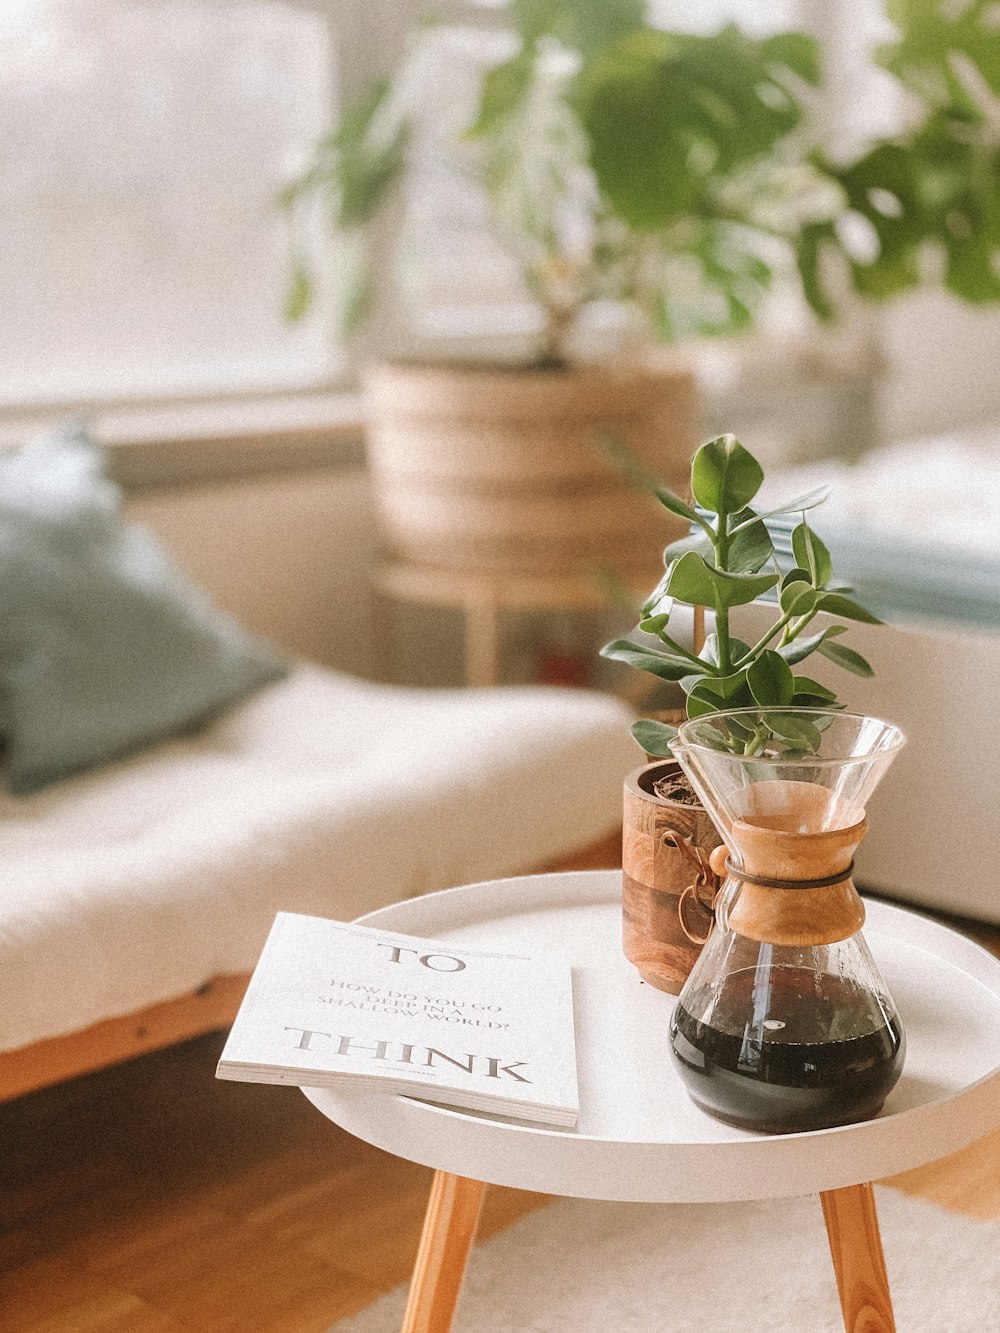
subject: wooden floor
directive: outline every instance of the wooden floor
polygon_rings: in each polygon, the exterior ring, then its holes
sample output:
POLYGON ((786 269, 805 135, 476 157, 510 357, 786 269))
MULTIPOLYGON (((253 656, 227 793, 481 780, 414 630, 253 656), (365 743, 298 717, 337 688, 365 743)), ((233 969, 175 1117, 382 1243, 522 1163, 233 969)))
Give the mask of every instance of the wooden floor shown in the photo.
MULTIPOLYGON (((319 1333, 409 1276, 431 1173, 370 1148, 332 1126, 294 1089, 218 1082, 212 1075, 223 1037, 211 1035, 0 1106, 0 1331, 19 1333, 319 1333)), ((900 1187, 972 1216, 1000 1217, 1000 1132, 954 1157, 896 1180, 900 1187)), ((543 1196, 490 1189, 481 1234, 489 1235, 547 1201, 543 1196)))
MULTIPOLYGON (((214 1034, 0 1107, 0 1329, 14 1333, 165 1333, 180 1330, 244 1333, 317 1333, 404 1279, 411 1267, 431 1173, 368 1147, 331 1125, 294 1089, 222 1083, 212 1077, 223 1038, 214 1034)), ((497 1189, 490 1193, 483 1227, 488 1235, 545 1200, 497 1189)))

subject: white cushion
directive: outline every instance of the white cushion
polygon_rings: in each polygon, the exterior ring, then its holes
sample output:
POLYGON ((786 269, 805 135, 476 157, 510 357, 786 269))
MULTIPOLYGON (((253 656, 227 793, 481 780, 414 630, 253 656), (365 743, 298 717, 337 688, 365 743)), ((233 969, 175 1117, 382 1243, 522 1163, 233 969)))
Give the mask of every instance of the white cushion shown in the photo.
POLYGON ((0 1051, 76 1029, 192 990, 214 975, 250 970, 277 909, 349 919, 389 901, 465 882, 522 872, 607 834, 620 822, 622 777, 642 758, 628 735, 629 711, 605 694, 563 689, 419 690, 373 684, 304 665, 192 737, 163 744, 137 757, 25 797, 0 800, 0 1051))

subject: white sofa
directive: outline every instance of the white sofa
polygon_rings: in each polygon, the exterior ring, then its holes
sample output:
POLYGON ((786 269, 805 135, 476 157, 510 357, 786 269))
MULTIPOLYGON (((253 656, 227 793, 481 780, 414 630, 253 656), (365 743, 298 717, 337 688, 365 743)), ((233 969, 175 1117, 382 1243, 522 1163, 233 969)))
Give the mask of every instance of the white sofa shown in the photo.
MULTIPOLYGON (((129 515, 150 525, 190 578, 225 612, 295 655, 289 678, 260 691, 203 729, 23 797, 0 794, 0 1099, 230 1022, 275 910, 282 908, 348 918, 395 899, 468 881, 540 868, 609 836, 620 826, 622 777, 640 757, 627 732, 631 714, 619 701, 595 692, 532 688, 479 691, 402 687, 362 679, 376 671, 398 627, 373 614, 370 581, 377 558, 377 533, 362 473, 329 469, 157 488, 130 498, 129 515)), ((425 679, 446 680, 460 641, 435 630, 436 642, 425 646, 425 679)))
MULTIPOLYGON (((390 901, 460 883, 531 870, 610 834, 620 822, 622 778, 637 758, 624 705, 603 694, 564 689, 420 690, 372 683, 303 664, 197 734, 155 746, 141 754, 24 797, 2 797, 2 893, 0 897, 0 1053, 0 1098, 116 1057, 178 1035, 155 1007, 213 993, 227 1019, 240 985, 219 986, 219 978, 242 978, 252 968, 277 909, 348 919, 390 901)), ((206 998, 201 1018, 181 1021, 179 1036, 210 1025, 213 1005, 206 998)))

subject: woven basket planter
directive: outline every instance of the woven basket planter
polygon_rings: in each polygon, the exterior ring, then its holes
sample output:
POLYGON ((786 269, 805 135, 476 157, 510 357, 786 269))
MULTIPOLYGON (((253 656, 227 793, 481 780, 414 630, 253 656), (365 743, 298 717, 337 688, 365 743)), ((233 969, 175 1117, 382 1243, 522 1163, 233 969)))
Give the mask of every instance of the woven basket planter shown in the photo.
POLYGON ((567 573, 603 564, 619 570, 656 569, 664 544, 682 531, 684 525, 626 483, 601 452, 603 434, 622 440, 664 484, 685 489, 697 428, 694 376, 683 366, 618 372, 598 367, 559 371, 385 365, 371 369, 365 380, 369 462, 390 553, 420 564, 499 574, 567 573))

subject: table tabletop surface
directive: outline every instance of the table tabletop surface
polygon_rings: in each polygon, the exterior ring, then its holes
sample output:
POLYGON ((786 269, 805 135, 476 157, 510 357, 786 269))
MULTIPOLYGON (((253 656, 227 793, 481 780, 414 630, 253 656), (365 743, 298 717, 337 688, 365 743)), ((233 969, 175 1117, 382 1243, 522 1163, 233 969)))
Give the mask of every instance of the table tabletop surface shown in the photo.
POLYGON ((961 935, 922 915, 869 899, 865 936, 899 1010, 907 1037, 906 1065, 880 1116, 862 1124, 783 1136, 761 1135, 727 1126, 698 1110, 684 1090, 669 1056, 669 1022, 675 999, 643 983, 621 952, 621 872, 595 871, 521 877, 467 886, 393 904, 361 919, 366 923, 439 940, 564 959, 574 968, 574 1000, 581 1113, 575 1130, 551 1129, 438 1106, 397 1095, 306 1089, 306 1095, 325 1115, 355 1135, 397 1155, 445 1171, 503 1185, 571 1196, 649 1202, 702 1202, 790 1196, 843 1187, 902 1171, 949 1154, 1000 1124, 1000 962, 961 935))

